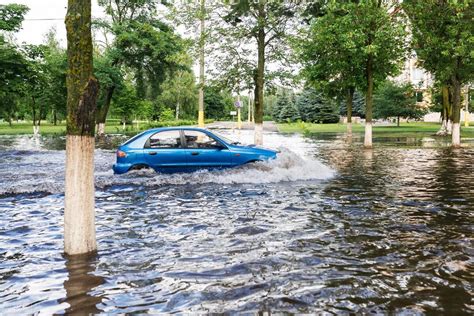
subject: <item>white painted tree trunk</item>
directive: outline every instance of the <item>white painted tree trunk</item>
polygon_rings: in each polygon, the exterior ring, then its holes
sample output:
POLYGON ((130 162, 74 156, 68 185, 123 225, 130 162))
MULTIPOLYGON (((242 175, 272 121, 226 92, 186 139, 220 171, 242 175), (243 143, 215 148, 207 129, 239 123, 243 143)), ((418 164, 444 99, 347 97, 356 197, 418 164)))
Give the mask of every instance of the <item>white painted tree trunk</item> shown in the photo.
POLYGON ((175 117, 176 120, 179 120, 180 107, 179 100, 176 104, 175 117))
POLYGON ((84 136, 68 135, 66 145, 66 172, 65 195, 64 228, 64 232, 65 252, 70 255, 92 252, 97 249, 95 231, 95 212, 94 189, 94 151, 95 141, 94 137, 84 136))
POLYGON ((435 134, 438 136, 446 136, 448 134, 447 129, 447 120, 443 119, 442 124, 440 130, 435 134))
POLYGON ((366 122, 365 126, 365 130, 364 147, 367 148, 372 148, 373 144, 372 143, 372 123, 370 122, 366 122))
POLYGON ((352 123, 350 122, 348 123, 347 124, 347 135, 350 137, 352 137, 352 123))
POLYGON ((122 125, 123 131, 125 131, 126 127, 126 123, 124 119, 123 123, 123 127, 122 125))
POLYGON ((33 128, 33 132, 34 136, 38 136, 40 132, 40 127, 38 125, 34 125, 33 128))
POLYGON ((254 141, 255 145, 263 145, 263 124, 261 123, 256 123, 254 129, 254 141))
POLYGON ((101 136, 105 135, 105 123, 99 123, 98 126, 98 135, 101 136))
POLYGON ((460 123, 453 123, 452 126, 452 146, 455 147, 460 147, 461 143, 460 132, 460 123))
POLYGON ((448 120, 447 125, 447 135, 452 135, 453 125, 452 121, 450 120, 448 120))

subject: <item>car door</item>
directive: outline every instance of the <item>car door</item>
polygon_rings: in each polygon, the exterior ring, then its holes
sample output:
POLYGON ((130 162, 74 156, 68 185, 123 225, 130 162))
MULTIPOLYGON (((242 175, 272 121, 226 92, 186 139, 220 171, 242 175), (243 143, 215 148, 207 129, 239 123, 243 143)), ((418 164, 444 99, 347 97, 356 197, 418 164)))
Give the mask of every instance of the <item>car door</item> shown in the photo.
POLYGON ((185 151, 187 163, 190 170, 224 168, 232 166, 232 158, 230 150, 222 143, 208 134, 201 131, 193 130, 188 130, 184 129, 184 139, 186 147, 185 151))
POLYGON ((143 153, 148 164, 151 167, 157 171, 162 172, 177 172, 186 171, 187 164, 184 146, 182 145, 181 132, 177 128, 176 130, 167 130, 158 132, 149 137, 145 144, 143 153))

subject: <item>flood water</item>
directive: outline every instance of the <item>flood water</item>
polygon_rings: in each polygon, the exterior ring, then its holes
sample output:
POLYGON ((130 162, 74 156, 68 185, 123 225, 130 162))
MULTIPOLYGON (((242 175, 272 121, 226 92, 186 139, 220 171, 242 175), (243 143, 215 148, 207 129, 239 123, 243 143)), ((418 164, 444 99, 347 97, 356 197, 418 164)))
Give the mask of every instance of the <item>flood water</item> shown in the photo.
MULTIPOLYGON (((297 313, 393 313, 410 315, 439 313, 458 315, 474 313, 473 291, 474 277, 473 222, 474 214, 474 146, 452 151, 442 142, 432 139, 389 139, 384 144, 375 139, 375 150, 363 150, 360 137, 348 142, 342 134, 308 138, 267 133, 264 140, 268 146, 282 148, 278 160, 226 171, 170 175, 162 175, 147 171, 138 171, 123 175, 113 175, 114 147, 124 139, 119 137, 98 145, 96 153, 96 205, 98 252, 96 256, 70 259, 63 256, 63 236, 64 138, 20 136, 0 138, 0 309, 3 314, 56 314, 80 312, 97 314, 130 313, 284 312, 297 313)), ((243 130, 240 135, 230 135, 245 142, 252 136, 243 130)))

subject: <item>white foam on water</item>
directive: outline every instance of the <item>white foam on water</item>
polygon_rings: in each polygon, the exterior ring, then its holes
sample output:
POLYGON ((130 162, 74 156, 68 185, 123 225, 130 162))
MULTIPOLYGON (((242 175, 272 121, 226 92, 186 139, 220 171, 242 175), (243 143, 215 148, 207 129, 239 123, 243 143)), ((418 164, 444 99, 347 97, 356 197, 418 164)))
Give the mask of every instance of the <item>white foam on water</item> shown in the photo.
POLYGON ((100 187, 112 185, 143 185, 150 186, 168 184, 176 185, 208 183, 227 184, 242 184, 251 183, 255 184, 266 183, 274 183, 290 181, 299 181, 328 179, 334 175, 334 171, 317 160, 313 159, 302 158, 289 150, 282 148, 276 159, 253 163, 236 168, 210 171, 204 170, 192 173, 162 174, 156 173, 152 170, 142 170, 132 171, 123 175, 113 175, 112 172, 106 172, 96 175, 96 185, 100 187))

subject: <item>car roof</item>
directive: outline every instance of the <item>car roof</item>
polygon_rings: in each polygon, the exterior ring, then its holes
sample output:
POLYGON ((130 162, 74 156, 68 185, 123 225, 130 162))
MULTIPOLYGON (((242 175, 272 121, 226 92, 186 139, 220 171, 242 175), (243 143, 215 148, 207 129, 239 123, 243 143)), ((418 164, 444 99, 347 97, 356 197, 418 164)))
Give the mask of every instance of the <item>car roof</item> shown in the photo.
POLYGON ((190 126, 173 126, 171 127, 165 127, 153 128, 145 131, 145 133, 159 132, 163 131, 172 130, 177 130, 181 129, 192 130, 208 132, 210 132, 208 129, 190 126))

